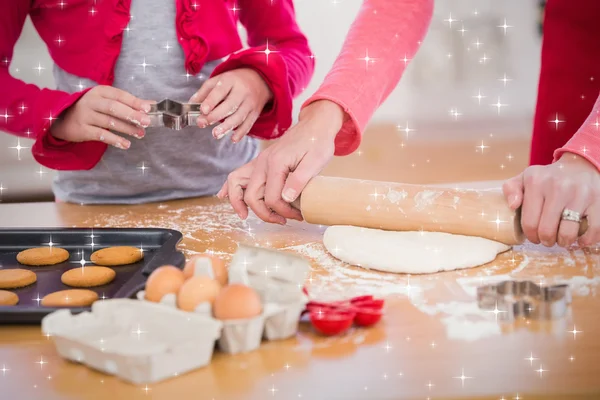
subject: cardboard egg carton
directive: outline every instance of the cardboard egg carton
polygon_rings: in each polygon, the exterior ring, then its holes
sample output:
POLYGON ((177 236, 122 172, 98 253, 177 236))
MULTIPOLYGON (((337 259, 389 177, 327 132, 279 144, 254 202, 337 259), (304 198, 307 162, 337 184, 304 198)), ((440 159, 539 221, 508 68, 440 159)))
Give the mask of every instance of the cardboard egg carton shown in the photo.
POLYGON ((85 312, 74 315, 68 310, 61 310, 51 313, 42 320, 42 332, 52 336, 59 355, 64 358, 79 363, 108 374, 115 375, 134 384, 144 384, 156 382, 208 365, 211 360, 215 344, 221 334, 222 326, 221 322, 200 314, 192 314, 173 308, 157 306, 156 304, 130 299, 111 299, 94 303, 90 312, 85 312))
MULTIPOLYGON (((284 339, 293 336, 297 331, 300 316, 308 301, 301 289, 309 268, 309 262, 300 257, 275 251, 245 246, 240 246, 229 267, 229 282, 245 284, 252 287, 258 292, 262 302, 262 313, 257 317, 246 319, 221 321, 212 317, 212 311, 209 303, 199 304, 194 313, 177 309, 175 294, 164 295, 160 303, 146 301, 144 291, 138 292, 137 299, 114 299, 99 301, 92 305, 91 311, 74 315, 68 310, 61 310, 51 313, 42 320, 42 332, 52 336, 58 352, 62 357, 136 384, 154 383, 208 365, 211 361, 216 341, 220 350, 230 354, 252 351, 259 347, 263 339, 270 340, 284 339), (289 269, 260 277, 260 268, 289 269)), ((201 258, 197 261, 194 274, 214 277, 210 260, 201 258)))
MULTIPOLYGON (((233 256, 228 269, 229 284, 244 284, 256 290, 261 299, 262 313, 254 318, 221 321, 222 331, 218 341, 219 350, 232 354, 252 351, 259 347, 263 339, 270 340, 277 340, 289 338, 297 332, 300 316, 308 301, 302 290, 310 266, 309 262, 302 257, 274 250, 241 245, 233 256)), ((206 258, 200 258, 196 262, 193 274, 208 276, 215 279, 210 260, 206 258)), ((212 310, 209 303, 203 303, 198 305, 194 313, 203 315, 207 318, 212 318, 212 310)), ((177 307, 175 294, 168 294, 161 299, 160 304, 173 308, 177 307)), ((137 293, 138 300, 145 300, 145 291, 137 293)))

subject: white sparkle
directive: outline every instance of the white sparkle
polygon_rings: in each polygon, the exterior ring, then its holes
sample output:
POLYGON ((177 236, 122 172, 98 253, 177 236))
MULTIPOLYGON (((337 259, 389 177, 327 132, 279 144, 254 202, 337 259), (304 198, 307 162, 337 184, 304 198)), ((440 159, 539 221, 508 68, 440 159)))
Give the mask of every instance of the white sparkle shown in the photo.
POLYGON ((569 330, 568 332, 573 334, 574 339, 576 339, 577 334, 582 333, 584 332, 580 330, 577 330, 575 324, 573 328, 570 332, 569 330))
POLYGON ((495 223, 497 227, 497 229, 498 231, 501 223, 505 223, 508 221, 501 220, 499 216, 499 211, 495 220, 489 221, 495 223))
POLYGON ((20 114, 22 114, 27 110, 27 106, 23 103, 20 103, 22 104, 18 107, 20 111, 20 114))
POLYGON ((146 166, 145 167, 145 162, 142 162, 142 165, 140 167, 136 167, 141 170, 143 175, 144 175, 146 170, 150 168, 146 166))
POLYGON ((407 63, 411 60, 408 58, 407 57, 406 53, 403 58, 401 59, 404 63, 406 67, 407 63))
POLYGON ((48 363, 48 362, 43 359, 43 357, 40 357, 40 360, 35 362, 40 365, 40 369, 43 369, 43 366, 48 363))
POLYGON ((1 369, 0 370, 2 373, 4 377, 6 374, 6 372, 10 371, 9 367, 8 369, 5 364, 3 364, 1 369))
POLYGON ((451 12, 449 16, 449 17, 443 21, 450 23, 449 24, 449 27, 452 27, 452 23, 455 22, 459 21, 457 20, 452 18, 451 12))
POLYGON ((435 386, 430 380, 426 386, 429 388, 429 389, 430 391, 432 387, 435 386))
POLYGON ((494 104, 492 104, 490 105, 497 108, 498 116, 500 113, 500 111, 502 107, 505 107, 509 105, 501 103, 500 97, 498 97, 497 102, 494 104))
POLYGON ((278 390, 278 388, 277 390, 273 384, 272 387, 268 390, 270 391, 272 396, 276 395, 275 394, 278 390))
POLYGON ((0 117, 4 118, 5 122, 7 122, 9 117, 10 118, 14 116, 8 113, 8 109, 7 108, 4 112, 4 114, 0 114, 0 117))
POLYGON ((96 15, 97 11, 95 7, 91 7, 89 11, 88 12, 92 17, 96 15))
POLYGON ((59 47, 63 45, 62 44, 66 41, 59 35, 55 40, 55 42, 57 42, 59 47))
POLYGON ((462 25, 461 29, 458 31, 462 33, 460 34, 463 36, 465 35, 463 34, 469 30, 465 29, 464 25, 462 25))
POLYGON ((555 129, 559 130, 558 129, 560 123, 564 123, 566 121, 559 119, 558 114, 556 114, 554 120, 548 121, 555 124, 555 129))
POLYGON ((41 72, 46 69, 41 65, 42 64, 38 62, 38 66, 33 68, 33 69, 38 71, 38 75, 41 75, 41 72))
POLYGON ((491 147, 483 144, 485 143, 482 141, 480 145, 476 146, 476 148, 480 149, 477 151, 481 151, 482 153, 482 155, 485 149, 491 147))
POLYGON ((37 170, 36 172, 39 176, 40 179, 42 179, 43 175, 48 173, 49 172, 44 171, 40 165, 38 172, 37 170))
POLYGON ((81 265, 81 267, 86 267, 84 266, 88 263, 91 263, 91 261, 87 261, 85 260, 83 251, 81 251, 81 259, 76 261, 69 261, 72 263, 77 263, 81 265))
POLYGON ((174 47, 170 45, 169 42, 165 42, 167 43, 162 47, 167 50, 168 53, 170 49, 174 47))
POLYGON ((458 379, 460 379, 462 387, 464 387, 464 383, 466 379, 472 379, 472 377, 466 376, 465 376, 464 372, 464 368, 462 368, 461 372, 461 376, 457 376, 453 378, 458 379))
POLYGON ((145 394, 148 394, 149 391, 151 391, 151 388, 148 387, 148 385, 145 385, 145 387, 141 389, 145 391, 145 394))
POLYGON ((59 244, 52 241, 52 235, 49 236, 49 241, 44 243, 42 243, 42 245, 52 248, 54 245, 59 244))
POLYGON ((27 149, 30 147, 22 146, 21 146, 20 142, 20 138, 18 138, 17 141, 17 145, 12 147, 10 147, 10 149, 14 149, 17 151, 18 159, 19 160, 21 160, 21 150, 27 149))
POLYGON ((267 39, 265 50, 258 52, 264 53, 266 57, 266 61, 267 65, 269 62, 269 58, 270 54, 275 53, 277 53, 278 52, 273 50, 269 47, 269 43, 267 39))
POLYGON ((81 80, 80 80, 78 84, 75 86, 81 91, 83 91, 86 87, 81 80))
POLYGON ((463 115, 461 114, 457 108, 452 108, 449 112, 449 114, 455 118, 455 120, 457 120, 459 116, 463 115))
POLYGON ((507 31, 507 29, 512 27, 512 26, 507 24, 507 21, 505 17, 503 25, 500 25, 496 27, 501 28, 504 30, 504 34, 506 35, 507 31))
POLYGON ((502 78, 497 79, 502 82, 503 82, 504 87, 506 87, 507 82, 509 82, 513 80, 508 77, 507 77, 506 73, 505 73, 502 78))
POLYGON ((540 365, 539 369, 535 371, 538 372, 540 374, 540 378, 543 377, 543 372, 547 372, 548 370, 545 369, 544 370, 542 365, 540 365))
POLYGON ((491 58, 486 55, 486 54, 485 52, 481 58, 480 58, 479 62, 482 64, 486 64, 491 58))
POLYGON ((152 67, 155 65, 146 63, 146 58, 144 57, 143 63, 137 65, 142 67, 144 73, 146 72, 146 68, 148 67, 152 67))
POLYGON ((386 345, 382 347, 386 350, 387 354, 388 353, 394 348, 388 343, 390 342, 386 342, 386 345))
POLYGON ((478 48, 484 44, 484 43, 479 41, 479 38, 477 38, 475 42, 473 43, 474 47, 475 45, 477 49, 480 49, 478 48))
POLYGON ((534 361, 539 359, 535 357, 534 356, 532 352, 531 352, 529 357, 528 357, 524 359, 530 361, 530 365, 532 366, 533 362, 534 361))
POLYGON ((138 323, 137 329, 132 331, 132 333, 137 335, 139 340, 141 336, 141 334, 146 333, 146 331, 141 330, 140 326, 138 323))
POLYGON ((367 70, 370 63, 374 63, 377 59, 369 56, 368 49, 367 49, 365 53, 365 56, 359 59, 365 62, 365 67, 367 70))
POLYGON ((476 95, 472 97, 477 99, 479 104, 481 104, 481 100, 487 97, 482 94, 480 88, 477 95, 476 95))

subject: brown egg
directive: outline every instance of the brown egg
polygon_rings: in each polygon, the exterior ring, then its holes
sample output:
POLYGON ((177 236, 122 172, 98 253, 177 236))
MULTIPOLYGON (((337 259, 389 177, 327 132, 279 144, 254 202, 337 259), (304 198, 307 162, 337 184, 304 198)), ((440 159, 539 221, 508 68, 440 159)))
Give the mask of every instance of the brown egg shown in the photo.
POLYGON ((217 281, 205 276, 193 276, 182 285, 177 295, 177 307, 185 311, 194 311, 200 303, 208 302, 212 305, 216 297, 221 289, 221 285, 217 281))
POLYGON ((228 271, 224 260, 217 256, 206 253, 207 254, 202 254, 193 256, 186 264, 184 268, 184 274, 187 279, 194 275, 194 271, 195 261, 200 258, 206 258, 210 259, 213 271, 214 277, 222 286, 226 285, 228 281, 228 271))
POLYGON ((182 270, 174 266, 167 265, 165 266, 161 266, 151 273, 146 283, 145 294, 146 301, 147 300, 155 302, 160 302, 164 295, 171 293, 176 294, 179 290, 185 281, 185 278, 182 270))
POLYGON ((257 292, 253 289, 247 286, 240 284, 234 284, 225 287, 220 291, 213 304, 213 314, 217 319, 226 320, 252 318, 261 314, 262 310, 261 300, 257 292))

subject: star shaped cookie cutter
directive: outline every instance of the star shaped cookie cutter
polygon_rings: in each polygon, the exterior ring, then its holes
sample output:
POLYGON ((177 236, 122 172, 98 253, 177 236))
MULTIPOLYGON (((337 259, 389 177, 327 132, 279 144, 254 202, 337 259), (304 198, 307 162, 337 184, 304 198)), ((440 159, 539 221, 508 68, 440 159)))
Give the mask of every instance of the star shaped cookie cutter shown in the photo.
POLYGON ((164 127, 176 130, 180 130, 188 126, 192 126, 196 125, 196 120, 202 113, 200 109, 201 105, 200 103, 183 103, 168 99, 165 99, 155 104, 151 105, 151 109, 148 115, 151 121, 149 127, 164 127))
POLYGON ((499 283, 482 286, 477 289, 477 300, 479 308, 496 313, 499 319, 510 321, 520 317, 532 319, 551 319, 560 318, 565 315, 572 300, 568 284, 562 284, 547 286, 541 286, 529 281, 504 281, 499 283))

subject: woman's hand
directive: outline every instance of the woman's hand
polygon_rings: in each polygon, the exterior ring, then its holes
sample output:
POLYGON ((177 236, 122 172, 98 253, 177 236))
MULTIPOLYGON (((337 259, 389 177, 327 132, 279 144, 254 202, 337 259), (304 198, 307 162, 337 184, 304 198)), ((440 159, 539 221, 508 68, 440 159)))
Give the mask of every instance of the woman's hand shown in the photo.
POLYGON ((287 131, 277 142, 262 152, 256 159, 232 172, 218 194, 220 198, 228 197, 236 213, 243 219, 247 218, 249 206, 258 217, 267 222, 285 224, 287 219, 303 220, 301 213, 290 204, 298 197, 308 182, 321 171, 333 157, 335 148, 334 140, 342 125, 344 117, 344 110, 335 103, 322 99, 313 103, 303 109, 300 115, 298 123, 287 131))
POLYGON ((145 134, 145 129, 151 122, 147 114, 153 102, 140 99, 122 90, 109 86, 96 86, 83 95, 79 100, 65 111, 62 117, 53 123, 50 130, 51 135, 59 139, 72 142, 101 141, 121 149, 128 149, 131 145, 130 141, 111 132, 115 131, 141 139, 145 134))
POLYGON ((579 240, 580 246, 589 246, 600 242, 600 173, 595 166, 580 156, 570 153, 565 153, 557 162, 546 166, 530 166, 522 173, 504 183, 503 188, 504 194, 511 208, 516 209, 522 205, 521 216, 521 224, 526 237, 532 242, 537 244, 541 243, 547 246, 552 246, 556 243, 563 247, 568 247, 577 240, 579 223, 562 219, 562 213, 566 209, 580 213, 581 217, 587 216, 588 228, 586 232, 579 240))
POLYGON ((239 142, 250 130, 273 95, 269 87, 256 71, 246 68, 242 68, 223 73, 206 81, 199 90, 189 100, 193 103, 202 103, 201 110, 204 115, 197 119, 197 124, 201 129, 220 121, 224 121, 214 128, 212 133, 215 138, 220 139, 230 132, 234 131, 231 140, 235 143, 239 142))

